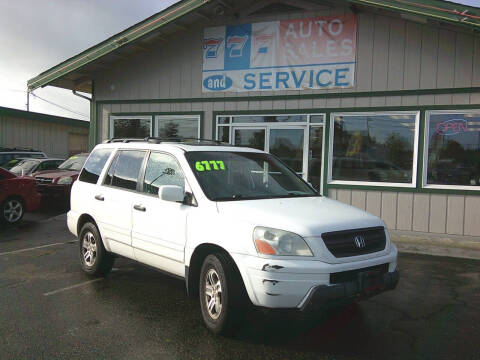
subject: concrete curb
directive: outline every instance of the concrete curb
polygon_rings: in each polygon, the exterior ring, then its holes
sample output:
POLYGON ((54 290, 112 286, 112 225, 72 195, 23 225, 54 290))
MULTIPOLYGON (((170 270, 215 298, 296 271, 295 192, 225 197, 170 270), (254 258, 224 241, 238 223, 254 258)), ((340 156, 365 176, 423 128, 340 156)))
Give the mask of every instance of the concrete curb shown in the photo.
POLYGON ((392 240, 398 248, 400 252, 415 253, 439 256, 444 256, 474 259, 480 260, 480 241, 474 237, 468 238, 457 236, 440 235, 436 236, 431 234, 424 234, 422 233, 416 234, 396 232, 391 232, 391 238, 392 240))

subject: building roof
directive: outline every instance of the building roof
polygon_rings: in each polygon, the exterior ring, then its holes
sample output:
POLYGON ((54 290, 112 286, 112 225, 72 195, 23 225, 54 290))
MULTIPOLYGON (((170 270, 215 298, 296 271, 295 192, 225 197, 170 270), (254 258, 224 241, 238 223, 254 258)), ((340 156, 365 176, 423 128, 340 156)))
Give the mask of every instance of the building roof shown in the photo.
POLYGON ((0 117, 11 117, 24 119, 41 121, 45 122, 56 123, 64 125, 75 126, 84 128, 88 129, 90 125, 89 121, 63 117, 34 112, 26 111, 10 108, 4 107, 0 107, 0 117))
POLYGON ((399 14, 404 14, 423 19, 428 19, 465 27, 476 30, 480 30, 480 9, 456 3, 440 0, 290 0, 182 0, 158 13, 43 72, 27 82, 29 92, 48 85, 85 92, 92 93, 92 80, 96 72, 110 68, 113 64, 128 58, 146 50, 152 43, 160 41, 167 41, 170 36, 180 31, 186 31, 191 24, 202 21, 207 24, 220 16, 247 16, 256 11, 278 4, 306 10, 324 9, 337 5, 345 5, 357 8, 380 9, 399 14))

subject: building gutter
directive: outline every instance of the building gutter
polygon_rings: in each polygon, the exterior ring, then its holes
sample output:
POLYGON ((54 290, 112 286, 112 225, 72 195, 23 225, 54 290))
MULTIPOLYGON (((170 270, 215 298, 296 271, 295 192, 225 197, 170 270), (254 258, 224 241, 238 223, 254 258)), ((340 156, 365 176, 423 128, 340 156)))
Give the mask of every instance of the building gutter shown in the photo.
POLYGON ((161 12, 147 19, 87 50, 67 60, 31 79, 27 83, 28 91, 32 91, 40 87, 43 87, 73 71, 82 67, 116 50, 121 47, 134 42, 153 31, 169 23, 202 6, 212 0, 183 0, 173 5, 161 12))
POLYGON ((455 4, 444 2, 446 1, 430 0, 417 1, 403 0, 348 0, 350 3, 372 7, 375 7, 423 16, 433 18, 438 20, 456 24, 456 25, 480 30, 480 11, 478 9, 455 3, 455 4), (463 11, 456 10, 459 8, 464 9, 463 11))

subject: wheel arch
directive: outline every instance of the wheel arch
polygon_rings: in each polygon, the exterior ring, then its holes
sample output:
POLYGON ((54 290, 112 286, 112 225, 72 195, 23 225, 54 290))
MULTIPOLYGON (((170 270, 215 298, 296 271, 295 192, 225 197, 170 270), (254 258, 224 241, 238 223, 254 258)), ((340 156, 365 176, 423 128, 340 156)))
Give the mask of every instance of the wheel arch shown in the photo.
POLYGON ((237 272, 242 280, 242 284, 246 294, 248 294, 246 283, 244 278, 234 258, 229 254, 230 253, 221 246, 211 243, 204 243, 197 246, 191 255, 189 265, 185 270, 185 278, 188 296, 192 298, 198 297, 199 292, 200 272, 205 258, 209 255, 217 253, 221 253, 229 257, 237 272))
POLYGON ((80 236, 80 232, 83 226, 88 222, 92 222, 97 228, 99 232, 100 232, 99 228, 94 218, 90 215, 85 213, 86 214, 82 214, 78 219, 77 224, 77 232, 78 236, 80 236))

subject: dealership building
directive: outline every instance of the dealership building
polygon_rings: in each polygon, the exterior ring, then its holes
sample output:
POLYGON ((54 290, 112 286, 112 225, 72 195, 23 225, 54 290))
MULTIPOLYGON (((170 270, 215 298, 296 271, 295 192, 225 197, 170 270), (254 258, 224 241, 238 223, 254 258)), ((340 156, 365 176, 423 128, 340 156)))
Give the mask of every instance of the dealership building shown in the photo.
POLYGON ((28 82, 29 91, 46 86, 55 86, 91 94, 90 146, 111 138, 156 136, 161 137, 201 137, 269 151, 279 157, 324 195, 366 210, 381 217, 391 230, 461 236, 465 238, 480 237, 480 9, 440 0, 338 0, 184 0, 40 74, 28 82))

